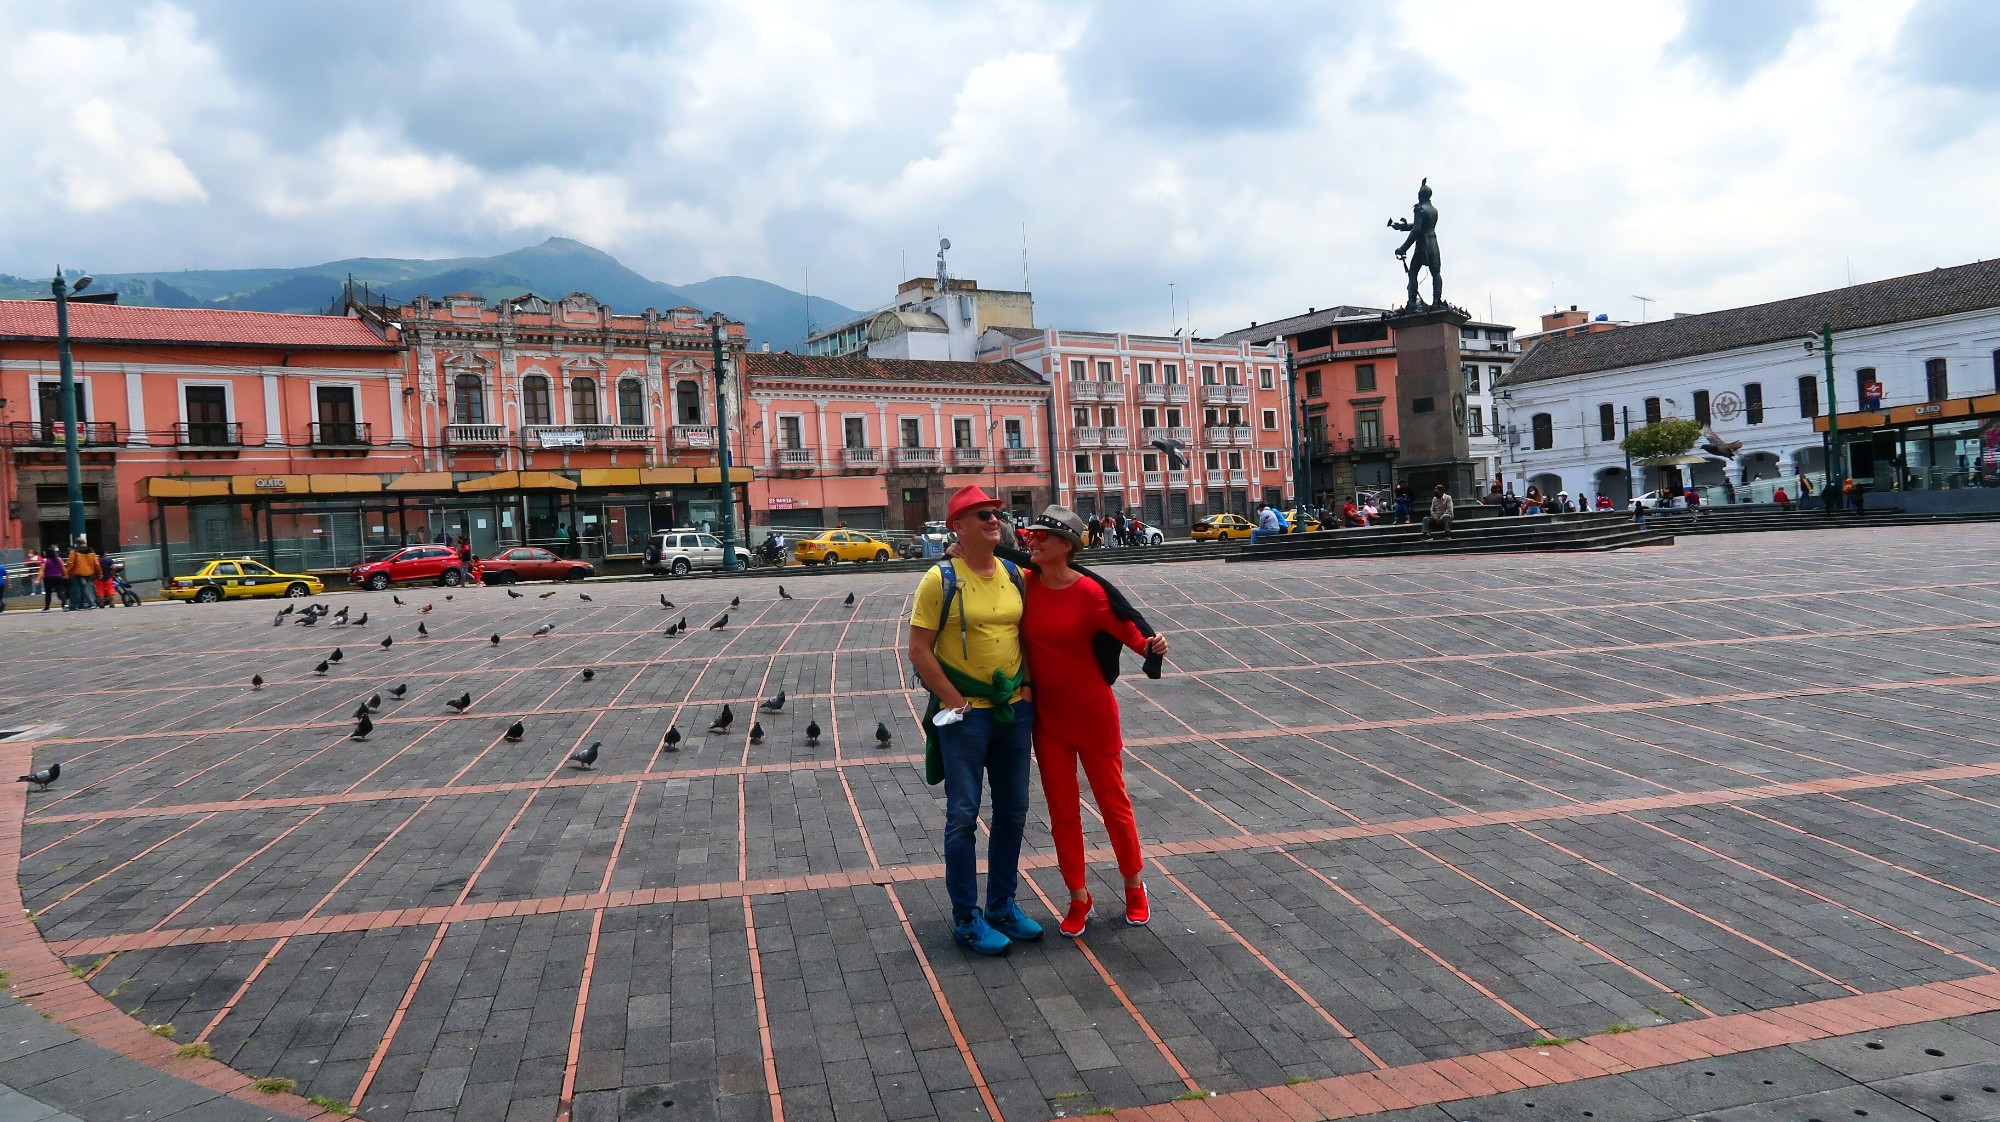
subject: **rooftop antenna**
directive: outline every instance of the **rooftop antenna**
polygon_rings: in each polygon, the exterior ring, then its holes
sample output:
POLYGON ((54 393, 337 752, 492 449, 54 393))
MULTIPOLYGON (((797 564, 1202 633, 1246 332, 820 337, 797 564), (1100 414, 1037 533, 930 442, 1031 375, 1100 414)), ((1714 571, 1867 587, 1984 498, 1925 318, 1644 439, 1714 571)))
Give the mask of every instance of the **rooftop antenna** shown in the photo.
POLYGON ((1022 226, 1022 268, 1023 272, 1022 291, 1031 291, 1027 226, 1023 221, 1022 226))
POLYGON ((1654 298, 1641 295, 1634 295, 1630 297, 1642 303, 1642 323, 1647 322, 1650 303, 1654 301, 1654 298))
POLYGON ((1170 326, 1176 329, 1175 333, 1178 334, 1178 328, 1179 324, 1175 293, 1175 282, 1169 282, 1170 326))
POLYGON ((810 269, 808 265, 804 270, 804 293, 806 337, 810 338, 815 333, 811 310, 810 279, 810 269))
POLYGON ((940 237, 939 242, 939 248, 937 252, 937 295, 944 296, 948 290, 948 278, 947 263, 945 254, 951 247, 950 239, 940 237))

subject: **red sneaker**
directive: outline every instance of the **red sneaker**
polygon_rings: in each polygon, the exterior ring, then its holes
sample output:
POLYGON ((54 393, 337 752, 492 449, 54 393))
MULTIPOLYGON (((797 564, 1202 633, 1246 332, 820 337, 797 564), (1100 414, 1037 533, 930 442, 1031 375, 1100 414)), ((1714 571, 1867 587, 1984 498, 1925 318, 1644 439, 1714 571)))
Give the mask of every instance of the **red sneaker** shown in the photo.
POLYGON ((1141 884, 1127 891, 1125 915, 1125 922, 1131 926, 1144 926, 1150 921, 1150 908, 1144 885, 1141 884))
POLYGON ((1094 900, 1087 896, 1081 903, 1072 899, 1067 912, 1058 927, 1059 933, 1065 937, 1076 938, 1083 934, 1089 920, 1094 916, 1094 900))

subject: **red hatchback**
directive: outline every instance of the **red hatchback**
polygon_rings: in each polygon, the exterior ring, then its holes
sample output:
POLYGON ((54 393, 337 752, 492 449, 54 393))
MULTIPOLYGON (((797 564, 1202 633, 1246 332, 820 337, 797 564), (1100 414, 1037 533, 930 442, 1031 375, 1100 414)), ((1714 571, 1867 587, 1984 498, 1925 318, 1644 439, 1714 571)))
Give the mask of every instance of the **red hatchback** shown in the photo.
POLYGON ((510 584, 525 580, 580 580, 594 575, 594 567, 586 562, 562 558, 545 549, 524 546, 505 549, 482 561, 483 580, 487 585, 510 584))
MULTIPOLYGON (((467 580, 455 550, 441 545, 407 546, 380 560, 358 564, 350 570, 349 579, 351 584, 375 591, 386 589, 393 583, 439 583, 456 588, 467 580)), ((480 564, 475 560, 472 577, 477 580, 480 570, 480 564)))

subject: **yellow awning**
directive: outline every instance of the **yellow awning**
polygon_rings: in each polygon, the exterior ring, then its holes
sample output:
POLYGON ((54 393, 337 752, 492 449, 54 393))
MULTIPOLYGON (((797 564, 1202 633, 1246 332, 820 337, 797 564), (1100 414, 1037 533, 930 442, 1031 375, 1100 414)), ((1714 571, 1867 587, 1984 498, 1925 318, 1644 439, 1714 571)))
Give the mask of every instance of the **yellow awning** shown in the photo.
POLYGON ((224 497, 230 494, 230 481, 226 479, 180 479, 165 477, 150 477, 145 480, 147 497, 153 499, 179 499, 209 497, 224 497))
POLYGON ((276 475, 256 476, 238 475, 230 478, 230 493, 241 496, 260 496, 298 494, 307 494, 311 489, 312 477, 304 475, 276 475))
POLYGON ((384 489, 382 478, 376 475, 348 474, 314 475, 309 478, 313 494, 354 494, 379 493, 384 489))
MULTIPOLYGON (((720 468, 710 467, 695 468, 695 483, 721 483, 720 468)), ((748 483, 755 479, 754 468, 733 465, 730 472, 731 483, 748 483)))
POLYGON ((513 490, 519 487, 519 472, 509 470, 458 482, 455 488, 461 493, 474 493, 505 490, 513 490))
POLYGON ((389 482, 385 489, 390 492, 419 492, 450 491, 454 489, 454 478, 450 472, 413 472, 399 475, 389 482))
POLYGON ((554 490, 573 491, 579 488, 578 482, 554 472, 542 471, 524 471, 518 473, 518 486, 524 490, 554 490))

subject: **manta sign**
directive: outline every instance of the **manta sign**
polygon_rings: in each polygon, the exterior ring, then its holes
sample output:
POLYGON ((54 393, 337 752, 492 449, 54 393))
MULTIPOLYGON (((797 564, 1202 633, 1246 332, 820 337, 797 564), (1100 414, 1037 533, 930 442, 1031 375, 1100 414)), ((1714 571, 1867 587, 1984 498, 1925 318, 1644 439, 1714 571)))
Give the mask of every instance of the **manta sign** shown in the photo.
POLYGON ((541 449, 564 448, 578 448, 586 446, 584 433, 578 430, 541 430, 536 433, 541 449))

